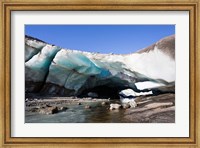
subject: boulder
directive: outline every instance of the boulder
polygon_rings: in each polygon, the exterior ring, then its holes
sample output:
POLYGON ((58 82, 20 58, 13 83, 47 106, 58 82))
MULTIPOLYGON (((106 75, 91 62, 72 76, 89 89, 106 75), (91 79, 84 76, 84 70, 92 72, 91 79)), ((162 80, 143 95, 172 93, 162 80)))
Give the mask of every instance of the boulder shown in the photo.
POLYGON ((129 104, 131 108, 135 108, 137 105, 137 103, 133 100, 129 102, 129 104))
POLYGON ((135 98, 139 96, 149 95, 153 94, 152 91, 144 92, 138 92, 140 93, 133 91, 135 90, 130 89, 127 89, 123 90, 119 92, 120 100, 122 104, 129 104, 131 108, 135 108, 137 105, 136 101, 135 103, 135 98))
POLYGON ((122 104, 123 109, 127 109, 131 107, 129 103, 126 103, 122 104))
POLYGON ((110 110, 120 109, 122 106, 121 104, 110 104, 110 110))
POLYGON ((58 113, 58 107, 48 107, 40 109, 39 113, 42 114, 47 114, 48 115, 49 114, 53 114, 58 113))
POLYGON ((103 106, 107 104, 108 104, 108 103, 104 101, 100 104, 103 105, 103 106))
POLYGON ((66 107, 61 106, 63 107, 58 107, 58 112, 66 111, 68 108, 66 107))

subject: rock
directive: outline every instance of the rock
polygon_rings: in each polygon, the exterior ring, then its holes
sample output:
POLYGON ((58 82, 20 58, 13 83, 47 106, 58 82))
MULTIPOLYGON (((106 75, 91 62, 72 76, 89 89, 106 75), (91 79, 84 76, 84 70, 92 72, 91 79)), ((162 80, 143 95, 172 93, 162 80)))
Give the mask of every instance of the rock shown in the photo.
POLYGON ((61 111, 65 111, 69 108, 65 107, 58 107, 58 111, 61 112, 61 111))
POLYGON ((43 108, 38 112, 41 114, 50 114, 51 112, 45 108, 43 108))
POLYGON ((94 98, 98 97, 98 94, 94 92, 90 92, 86 95, 88 95, 88 97, 93 97, 94 98))
POLYGON ((52 114, 58 113, 59 109, 58 111, 58 107, 55 107, 51 110, 52 114))
POLYGON ((131 89, 127 89, 120 91, 119 96, 120 96, 120 100, 123 104, 127 104, 126 106, 124 105, 126 109, 129 105, 131 108, 135 108, 137 105, 137 103, 135 101, 135 97, 143 95, 152 94, 152 91, 151 91, 144 93, 143 92, 139 93, 136 92, 131 89))
POLYGON ((79 101, 77 104, 78 105, 82 105, 79 101))
POLYGON ((104 101, 101 103, 103 106, 107 104, 108 103, 104 101))
POLYGON ((131 107, 129 103, 125 103, 127 104, 122 104, 123 108, 126 109, 130 108, 131 107))
POLYGON ((40 107, 39 109, 39 107, 35 107, 29 110, 32 112, 39 112, 40 107))
POLYGON ((27 103, 26 106, 31 107, 31 104, 29 103, 27 103))
POLYGON ((86 104, 85 109, 91 109, 91 106, 87 105, 86 104))
POLYGON ((48 108, 40 109, 39 113, 42 114, 48 114, 46 115, 50 114, 53 114, 58 113, 58 107, 46 107, 48 108))
POLYGON ((122 106, 123 105, 117 104, 110 104, 110 110, 120 109, 122 106))
POLYGON ((46 107, 53 107, 51 105, 47 104, 46 103, 46 107))
POLYGON ((155 96, 151 96, 150 98, 150 101, 144 102, 145 100, 149 100, 146 96, 142 99, 138 100, 139 102, 136 103, 139 103, 139 104, 137 108, 126 110, 124 114, 125 115, 124 118, 129 119, 136 123, 137 122, 142 122, 147 123, 145 122, 156 123, 174 123, 175 121, 175 107, 173 102, 175 101, 175 94, 170 93, 168 94, 163 94, 155 96), (140 103, 140 102, 141 101, 145 103, 140 103), (163 99, 164 98, 166 99, 163 99))
POLYGON ((131 108, 135 108, 137 105, 137 103, 133 100, 129 102, 131 108))

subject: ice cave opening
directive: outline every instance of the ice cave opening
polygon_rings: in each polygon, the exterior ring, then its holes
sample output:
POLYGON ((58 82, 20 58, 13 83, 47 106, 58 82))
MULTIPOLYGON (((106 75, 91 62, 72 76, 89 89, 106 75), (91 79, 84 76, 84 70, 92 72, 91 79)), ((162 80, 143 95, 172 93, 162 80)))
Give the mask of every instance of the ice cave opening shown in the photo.
POLYGON ((79 97, 87 97, 88 95, 88 93, 95 93, 99 96, 97 97, 95 98, 105 98, 109 99, 107 98, 114 99, 119 99, 119 92, 123 89, 125 89, 118 86, 111 86, 103 85, 101 86, 97 86, 89 89, 83 90, 81 94, 80 93, 79 97))

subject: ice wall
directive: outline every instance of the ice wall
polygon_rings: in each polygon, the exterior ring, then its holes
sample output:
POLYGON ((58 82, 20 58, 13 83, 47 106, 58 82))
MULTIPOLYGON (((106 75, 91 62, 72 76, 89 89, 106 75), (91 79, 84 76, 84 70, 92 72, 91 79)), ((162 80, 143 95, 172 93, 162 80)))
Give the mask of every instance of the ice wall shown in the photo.
POLYGON ((34 38, 28 37, 25 38, 25 70, 26 92, 41 92, 49 94, 66 95, 77 95, 86 90, 105 85, 112 88, 119 88, 119 90, 123 88, 131 88, 137 92, 146 89, 151 89, 152 87, 165 86, 174 82, 175 80, 175 61, 174 57, 175 51, 175 36, 170 36, 159 41, 152 46, 146 48, 135 53, 125 55, 105 54, 85 52, 75 50, 63 49, 59 47, 48 44, 34 38), (145 85, 146 82, 153 85, 145 85))

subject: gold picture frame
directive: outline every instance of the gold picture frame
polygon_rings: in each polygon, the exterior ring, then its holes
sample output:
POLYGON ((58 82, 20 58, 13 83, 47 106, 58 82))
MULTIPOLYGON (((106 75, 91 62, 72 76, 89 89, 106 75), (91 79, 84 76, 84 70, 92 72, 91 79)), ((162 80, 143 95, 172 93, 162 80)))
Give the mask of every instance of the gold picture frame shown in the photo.
POLYGON ((42 0, 38 1, 30 0, 3 0, 0 2, 1 8, 1 24, 0 33, 1 41, 0 52, 1 60, 0 64, 1 70, 1 79, 0 96, 1 94, 0 105, 1 110, 0 119, 1 117, 0 126, 0 145, 3 147, 36 147, 34 146, 48 147, 112 147, 172 147, 200 147, 200 109, 199 111, 200 103, 200 82, 200 41, 199 43, 200 35, 200 21, 199 17, 200 7, 200 1, 198 0, 143 0, 96 0, 92 1, 88 0, 72 0, 74 1, 66 0, 61 0, 57 1, 51 0, 42 0), (71 10, 88 10, 92 11, 99 10, 114 10, 118 11, 123 10, 127 10, 131 11, 135 10, 148 11, 146 10, 163 11, 189 11, 190 35, 190 76, 190 100, 189 104, 190 110, 190 126, 189 137, 181 138, 142 138, 93 138, 95 137, 87 138, 45 138, 11 137, 11 65, 11 11, 23 11, 26 10, 34 11, 38 10, 47 11, 60 10, 64 11, 71 10))

